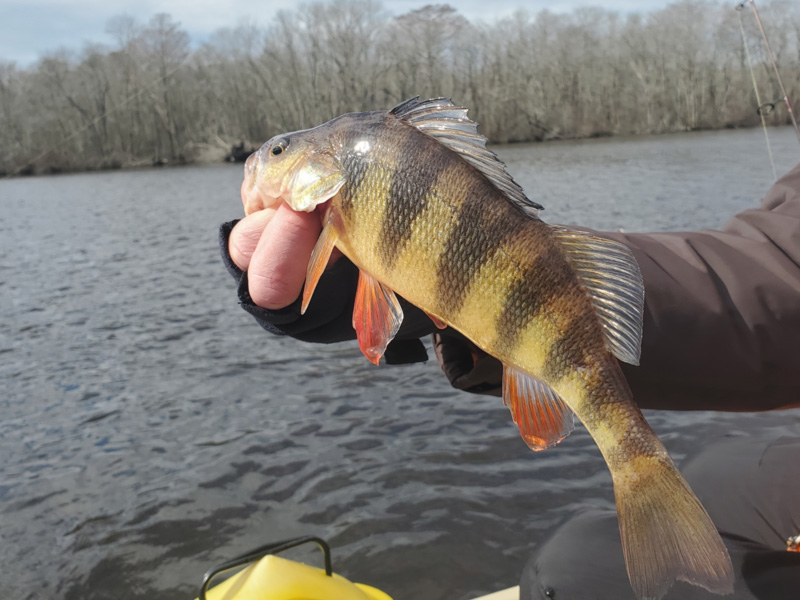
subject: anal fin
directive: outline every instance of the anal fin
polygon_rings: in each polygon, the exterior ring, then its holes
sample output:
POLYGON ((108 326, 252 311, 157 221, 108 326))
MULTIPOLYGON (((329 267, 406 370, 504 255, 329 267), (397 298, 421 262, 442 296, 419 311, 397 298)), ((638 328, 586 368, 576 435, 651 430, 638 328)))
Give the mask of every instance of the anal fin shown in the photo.
POLYGON ((394 292, 369 275, 360 270, 353 315, 353 326, 356 332, 360 349, 367 359, 377 365, 390 341, 394 338, 403 320, 403 311, 394 292))
POLYGON ((510 411, 514 421, 518 426, 523 440, 533 451, 540 451, 556 445, 574 430, 574 417, 572 412, 554 390, 543 381, 504 363, 503 380, 503 401, 510 411))
POLYGON ((329 221, 323 229, 313 250, 307 268, 306 280, 304 287, 301 308, 301 314, 304 314, 319 280, 326 267, 332 252, 339 237, 338 233, 329 221))

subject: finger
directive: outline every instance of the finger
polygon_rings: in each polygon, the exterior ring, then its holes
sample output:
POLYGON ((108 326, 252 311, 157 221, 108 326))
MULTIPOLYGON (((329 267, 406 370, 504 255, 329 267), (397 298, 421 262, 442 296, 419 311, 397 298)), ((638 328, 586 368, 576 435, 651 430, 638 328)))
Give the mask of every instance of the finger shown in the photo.
POLYGON ((252 255, 267 225, 275 214, 276 209, 264 209, 251 214, 240 221, 235 225, 229 237, 228 248, 231 259, 240 270, 248 270, 252 255))
POLYGON ((474 365, 469 347, 466 340, 439 332, 433 333, 433 347, 439 363, 444 373, 452 384, 457 380, 470 372, 474 365))
POLYGON ((270 309, 279 309, 291 304, 299 295, 305 279, 307 265, 321 230, 320 218, 313 213, 295 212, 287 204, 281 204, 267 224, 251 257, 248 270, 249 290, 251 298, 257 305, 270 309))
POLYGON ((433 334, 434 344, 434 349, 441 367, 453 387, 477 393, 485 393, 499 395, 501 391, 503 372, 503 366, 500 361, 476 348, 471 342, 462 336, 449 334, 445 332, 438 332, 433 334))

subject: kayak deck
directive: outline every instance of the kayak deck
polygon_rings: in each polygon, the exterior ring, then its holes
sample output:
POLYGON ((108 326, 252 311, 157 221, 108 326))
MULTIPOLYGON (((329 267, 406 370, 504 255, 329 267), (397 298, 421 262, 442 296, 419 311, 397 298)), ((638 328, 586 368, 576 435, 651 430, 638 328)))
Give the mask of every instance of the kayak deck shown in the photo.
POLYGON ((510 588, 473 599, 475 600, 519 600, 520 596, 520 589, 518 585, 514 587, 510 588))

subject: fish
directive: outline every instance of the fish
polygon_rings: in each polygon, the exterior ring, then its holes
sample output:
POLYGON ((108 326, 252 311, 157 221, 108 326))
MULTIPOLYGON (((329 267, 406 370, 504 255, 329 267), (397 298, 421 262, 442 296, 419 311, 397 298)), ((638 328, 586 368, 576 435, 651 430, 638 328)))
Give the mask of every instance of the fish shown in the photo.
POLYGON ((660 599, 677 579, 722 595, 733 592, 733 572, 729 555, 714 525, 636 405, 618 361, 638 364, 643 330, 644 288, 639 266, 628 247, 575 228, 545 223, 538 214, 542 207, 524 194, 462 107, 445 98, 423 100, 416 96, 388 110, 346 114, 313 128, 274 136, 247 160, 241 192, 246 214, 285 202, 295 211, 322 210, 324 225, 308 265, 301 306, 304 313, 335 247, 360 269, 352 321, 362 353, 376 365, 404 319, 398 295, 424 311, 438 328, 452 327, 503 364, 503 399, 526 444, 536 452, 555 445, 572 431, 576 414, 601 450, 612 477, 623 550, 630 583, 638 599, 660 599))

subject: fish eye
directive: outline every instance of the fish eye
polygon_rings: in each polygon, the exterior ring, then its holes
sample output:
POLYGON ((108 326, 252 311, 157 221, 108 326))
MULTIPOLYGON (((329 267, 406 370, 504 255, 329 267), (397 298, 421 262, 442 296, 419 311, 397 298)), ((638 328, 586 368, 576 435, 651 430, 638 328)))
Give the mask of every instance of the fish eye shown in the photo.
POLYGON ((271 150, 271 154, 275 156, 280 155, 288 146, 289 142, 287 138, 282 138, 276 142, 273 146, 271 150))

